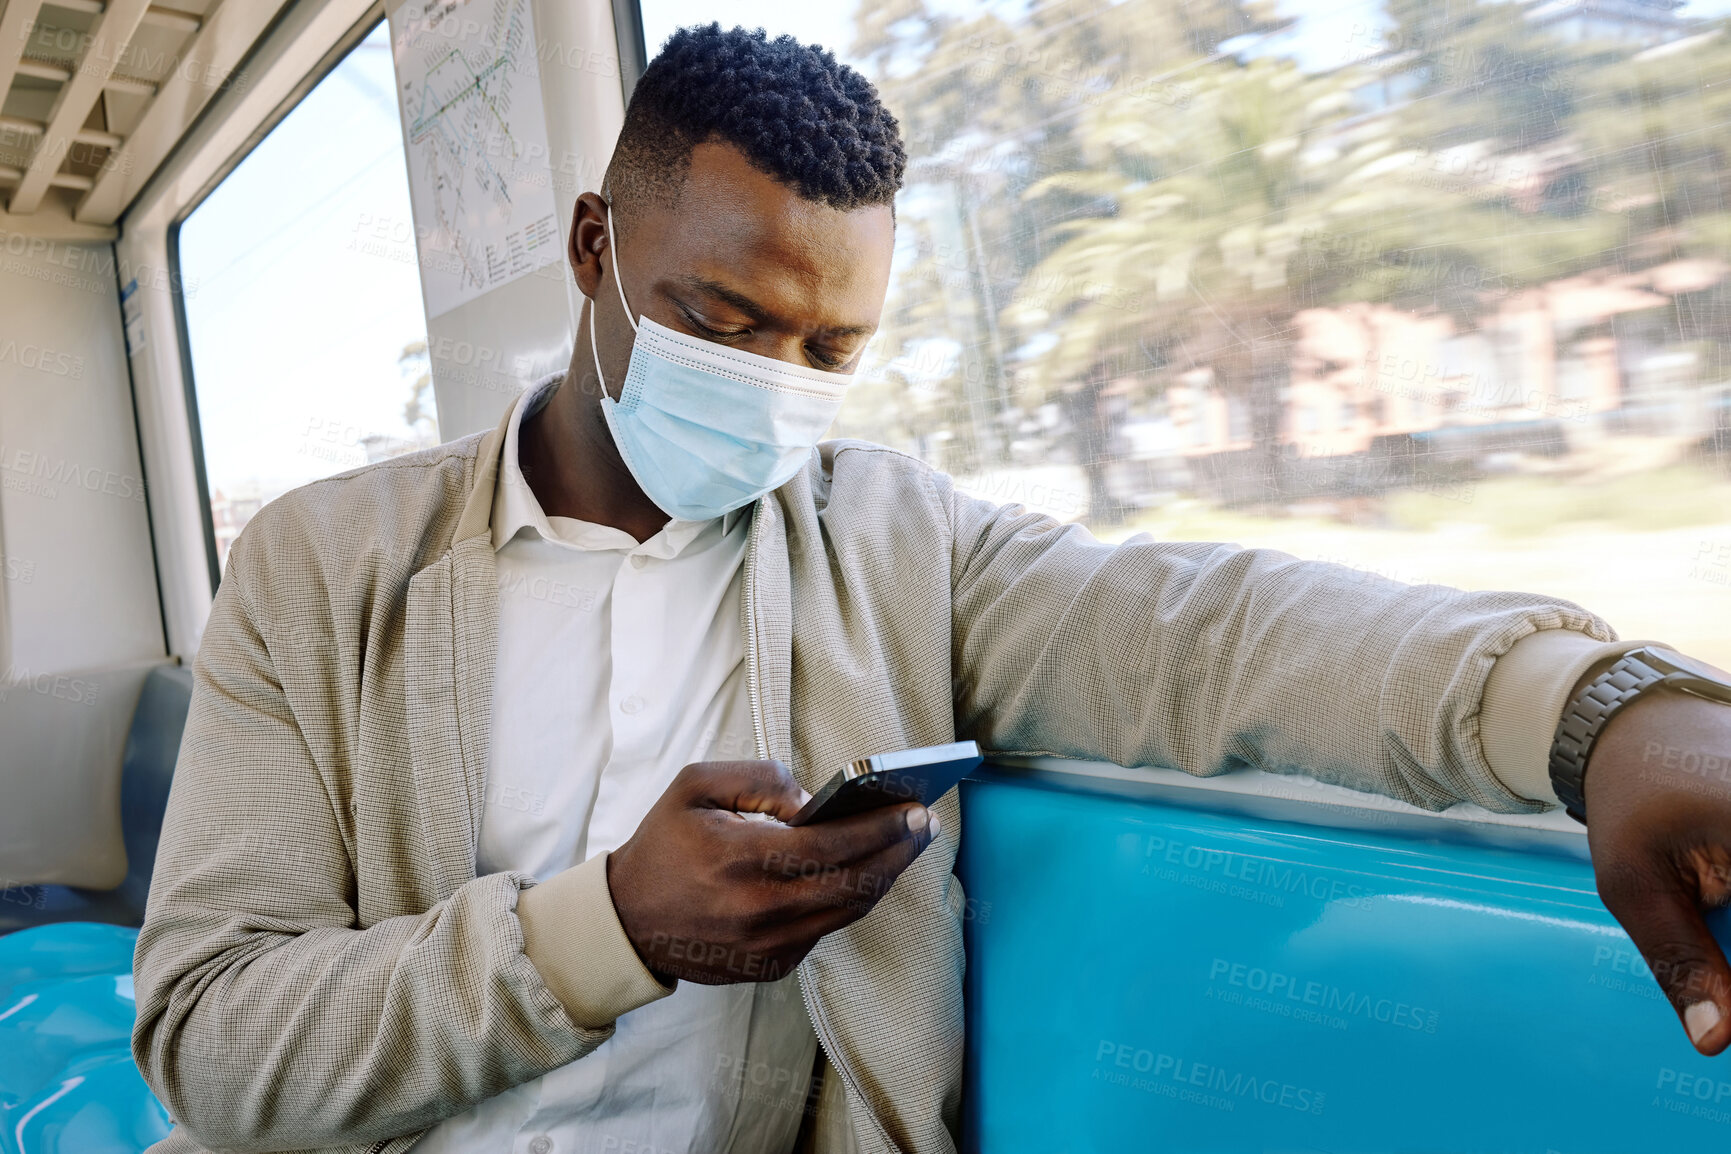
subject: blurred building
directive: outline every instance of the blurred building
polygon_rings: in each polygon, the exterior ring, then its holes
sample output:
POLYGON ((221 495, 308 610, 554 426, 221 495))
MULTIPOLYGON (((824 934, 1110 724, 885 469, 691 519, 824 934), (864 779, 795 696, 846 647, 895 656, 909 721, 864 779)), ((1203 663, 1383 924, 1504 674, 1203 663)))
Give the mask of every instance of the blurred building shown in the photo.
POLYGON ((1563 39, 1579 42, 1604 41, 1650 46, 1687 36, 1698 28, 1698 22, 1679 16, 1685 0, 1548 0, 1535 6, 1528 14, 1528 19, 1563 39))
POLYGON ((1309 495, 1368 494, 1411 483, 1468 476, 1496 458, 1559 454, 1608 430, 1656 433, 1691 441, 1713 435, 1712 391, 1703 387, 1689 349, 1653 337, 1677 296, 1712 289, 1731 269, 1716 261, 1678 260, 1632 274, 1605 272, 1558 280, 1510 294, 1473 329, 1462 329, 1447 316, 1366 303, 1304 310, 1293 318, 1297 337, 1285 383, 1275 391, 1277 433, 1274 446, 1255 444, 1250 398, 1220 389, 1207 367, 1182 372, 1158 394, 1127 378, 1103 390, 1102 401, 1113 419, 1114 493, 1125 504, 1146 505, 1179 488, 1234 502, 1309 495))
POLYGON ((225 562, 229 549, 252 517, 269 498, 256 485, 244 484, 227 493, 221 488, 212 489, 210 497, 211 517, 219 563, 225 562))

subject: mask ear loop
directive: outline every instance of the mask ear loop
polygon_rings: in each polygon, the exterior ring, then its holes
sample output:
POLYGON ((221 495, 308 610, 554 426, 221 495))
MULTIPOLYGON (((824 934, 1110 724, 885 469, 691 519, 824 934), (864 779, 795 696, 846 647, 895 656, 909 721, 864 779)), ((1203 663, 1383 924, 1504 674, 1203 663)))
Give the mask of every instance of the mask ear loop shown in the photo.
MULTIPOLYGON (((624 292, 617 259, 616 232, 611 214, 610 202, 607 206, 607 220, 609 243, 609 251, 613 259, 613 270, 615 282, 623 312, 634 333, 638 331, 638 325, 629 308, 624 292)), ((604 375, 601 369, 595 336, 594 323, 596 308, 596 302, 591 301, 588 324, 592 355, 597 376, 602 392, 602 399, 606 399, 607 395, 604 375)))

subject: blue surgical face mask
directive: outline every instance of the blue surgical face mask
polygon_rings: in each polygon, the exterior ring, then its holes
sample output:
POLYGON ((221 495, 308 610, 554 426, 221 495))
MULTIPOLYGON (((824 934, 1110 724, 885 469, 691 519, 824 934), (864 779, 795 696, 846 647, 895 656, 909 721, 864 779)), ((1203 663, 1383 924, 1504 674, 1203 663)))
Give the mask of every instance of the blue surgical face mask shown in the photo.
POLYGON ((619 400, 608 397, 594 338, 595 301, 590 304, 589 330, 604 417, 626 466, 646 495, 674 519, 707 521, 746 505, 794 477, 837 414, 851 375, 826 372, 734 349, 679 333, 646 318, 635 319, 622 291, 616 236, 608 207, 608 225, 620 302, 637 335, 619 400))

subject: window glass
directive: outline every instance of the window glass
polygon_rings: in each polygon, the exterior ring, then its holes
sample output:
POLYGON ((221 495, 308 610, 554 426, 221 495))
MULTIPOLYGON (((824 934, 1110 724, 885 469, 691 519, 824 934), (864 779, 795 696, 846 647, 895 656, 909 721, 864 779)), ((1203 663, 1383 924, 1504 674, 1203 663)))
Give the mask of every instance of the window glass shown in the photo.
POLYGON ((388 34, 382 23, 321 80, 184 222, 179 232, 179 260, 209 496, 219 559, 261 504, 302 483, 438 442, 437 423, 427 363, 425 328, 388 34))
MULTIPOLYGON (((902 125, 911 155, 884 324, 836 431, 889 443, 930 460, 979 494, 1082 520, 1098 535, 1231 540, 1364 567, 1404 581, 1553 592, 1595 608, 1629 637, 1670 639, 1731 668, 1731 86, 1731 0, 1614 4, 1329 0, 1267 4, 1149 0, 846 0, 824 5, 738 0, 726 18, 824 44, 871 76, 902 125)), ((713 18, 697 0, 642 0, 651 54, 675 27, 713 18)))

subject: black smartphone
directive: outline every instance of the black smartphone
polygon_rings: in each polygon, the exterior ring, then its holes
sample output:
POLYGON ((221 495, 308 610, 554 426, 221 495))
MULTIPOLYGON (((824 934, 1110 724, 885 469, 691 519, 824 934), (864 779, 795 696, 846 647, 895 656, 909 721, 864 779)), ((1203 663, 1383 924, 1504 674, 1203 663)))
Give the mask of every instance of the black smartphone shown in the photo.
POLYGON ((975 741, 965 741, 943 745, 906 750, 860 759, 833 776, 787 824, 797 826, 848 816, 887 805, 914 800, 927 806, 935 802, 984 761, 975 741))

